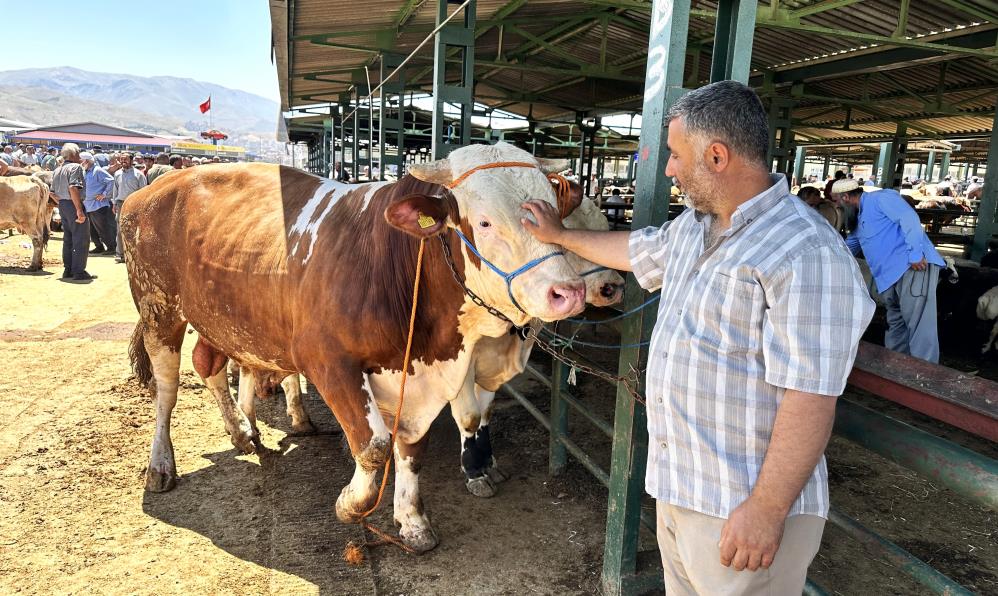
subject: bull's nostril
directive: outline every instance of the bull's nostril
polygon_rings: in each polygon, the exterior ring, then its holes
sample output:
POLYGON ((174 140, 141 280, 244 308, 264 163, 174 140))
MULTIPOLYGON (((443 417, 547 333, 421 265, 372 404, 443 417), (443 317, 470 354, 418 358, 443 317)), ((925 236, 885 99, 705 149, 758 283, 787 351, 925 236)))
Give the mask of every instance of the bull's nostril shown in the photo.
POLYGON ((604 284, 601 289, 601 294, 603 297, 610 298, 615 294, 616 290, 615 286, 612 284, 604 284))

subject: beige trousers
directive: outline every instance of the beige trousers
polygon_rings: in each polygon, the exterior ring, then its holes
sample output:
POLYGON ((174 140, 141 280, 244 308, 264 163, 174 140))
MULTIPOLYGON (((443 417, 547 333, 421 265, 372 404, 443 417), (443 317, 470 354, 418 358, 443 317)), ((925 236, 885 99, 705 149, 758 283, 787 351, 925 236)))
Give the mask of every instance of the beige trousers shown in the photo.
POLYGON ((787 518, 782 540, 770 569, 736 571, 720 564, 719 540, 725 520, 657 501, 657 537, 663 563, 666 592, 667 596, 761 595, 774 596, 798 596, 802 593, 806 578, 807 569, 819 548, 825 520, 815 515, 798 515, 787 518))

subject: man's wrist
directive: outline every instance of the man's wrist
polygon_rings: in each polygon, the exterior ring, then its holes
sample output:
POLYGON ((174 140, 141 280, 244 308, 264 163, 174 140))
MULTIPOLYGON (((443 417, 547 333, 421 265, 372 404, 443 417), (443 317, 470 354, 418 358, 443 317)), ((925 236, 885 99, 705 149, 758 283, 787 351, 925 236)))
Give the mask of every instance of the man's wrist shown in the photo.
POLYGON ((763 491, 754 490, 750 495, 748 500, 752 501, 754 505, 760 507, 776 516, 782 517, 786 517, 793 503, 782 503, 779 499, 772 496, 763 491))

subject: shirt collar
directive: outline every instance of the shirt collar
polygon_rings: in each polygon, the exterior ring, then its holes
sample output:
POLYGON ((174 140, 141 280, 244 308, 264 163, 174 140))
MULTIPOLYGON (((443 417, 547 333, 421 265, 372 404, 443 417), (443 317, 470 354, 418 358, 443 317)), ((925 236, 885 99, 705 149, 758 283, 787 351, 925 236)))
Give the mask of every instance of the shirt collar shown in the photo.
POLYGON ((772 173, 770 176, 771 186, 739 206, 732 215, 730 231, 732 233, 763 215, 788 193, 788 188, 784 174, 780 173, 772 173))

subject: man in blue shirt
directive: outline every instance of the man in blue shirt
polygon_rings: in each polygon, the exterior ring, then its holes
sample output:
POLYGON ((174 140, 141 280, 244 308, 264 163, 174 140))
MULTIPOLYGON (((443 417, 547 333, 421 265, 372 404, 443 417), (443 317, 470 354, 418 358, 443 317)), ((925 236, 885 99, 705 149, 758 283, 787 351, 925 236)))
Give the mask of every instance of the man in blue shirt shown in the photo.
POLYGON ((936 289, 940 269, 946 265, 925 233, 915 212, 897 191, 888 188, 865 193, 855 180, 843 179, 833 185, 832 192, 840 202, 859 208, 857 227, 846 239, 847 246, 857 256, 862 252, 869 266, 879 293, 887 309, 888 328, 885 339, 886 348, 937 363, 939 356, 937 328, 936 289))
POLYGON ((95 162, 94 155, 88 152, 81 152, 80 157, 85 173, 86 190, 84 202, 84 206, 91 224, 91 234, 95 247, 89 253, 110 255, 115 253, 116 247, 116 232, 115 218, 111 206, 110 195, 114 178, 95 162))

